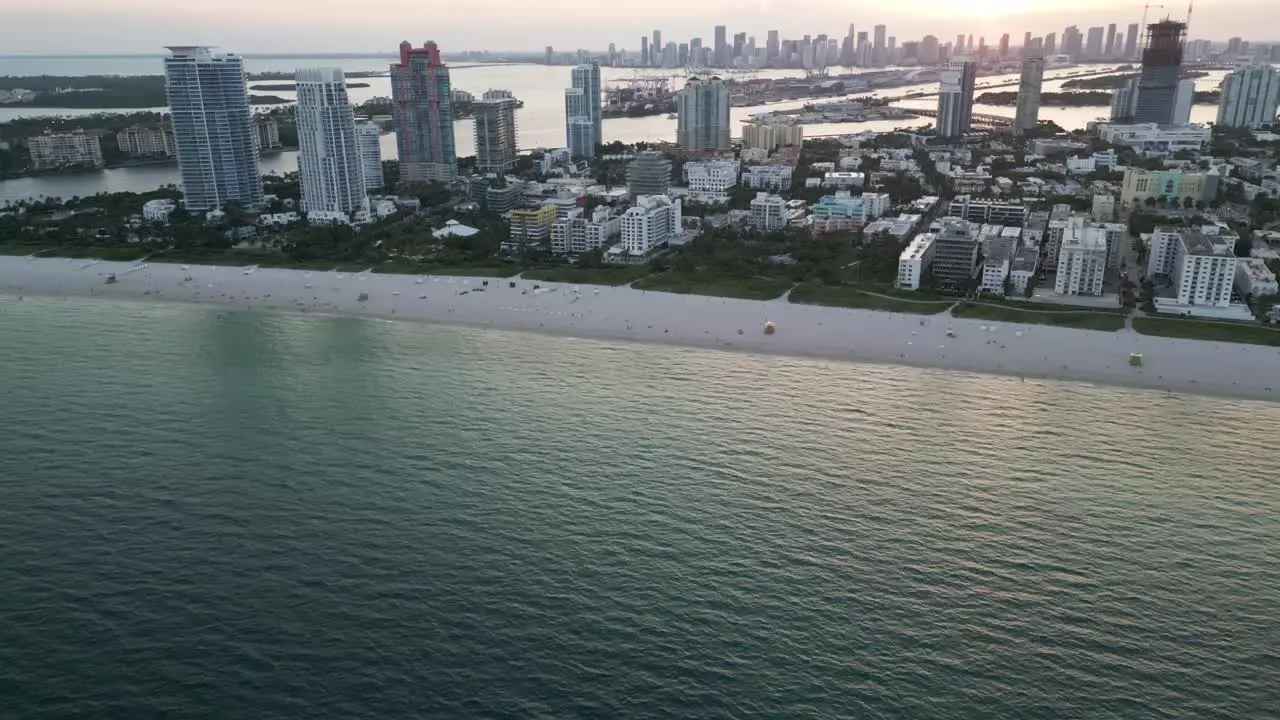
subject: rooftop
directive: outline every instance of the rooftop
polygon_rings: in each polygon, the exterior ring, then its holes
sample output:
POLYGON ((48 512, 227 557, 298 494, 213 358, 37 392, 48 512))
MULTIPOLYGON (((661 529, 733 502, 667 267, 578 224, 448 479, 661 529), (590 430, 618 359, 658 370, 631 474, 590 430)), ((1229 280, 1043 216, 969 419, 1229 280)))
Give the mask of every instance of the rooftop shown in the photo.
POLYGON ((902 252, 900 256, 900 260, 912 260, 921 259, 929 247, 935 240, 935 236, 930 233, 923 233, 912 240, 912 241, 902 252))
POLYGON ((1034 272, 1039 259, 1039 251, 1034 248, 1023 247, 1018 249, 1012 260, 1011 267, 1011 272, 1034 272))

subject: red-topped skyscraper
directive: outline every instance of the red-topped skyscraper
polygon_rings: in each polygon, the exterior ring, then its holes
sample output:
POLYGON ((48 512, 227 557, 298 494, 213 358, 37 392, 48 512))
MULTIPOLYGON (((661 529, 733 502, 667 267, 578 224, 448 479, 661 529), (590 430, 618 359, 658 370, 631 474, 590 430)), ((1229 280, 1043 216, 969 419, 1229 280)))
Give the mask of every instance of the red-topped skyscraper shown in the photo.
POLYGON ((425 42, 422 48, 414 48, 408 41, 400 43, 400 61, 390 66, 394 119, 396 126, 401 184, 429 181, 450 182, 457 178, 457 168, 449 71, 441 59, 439 49, 435 42, 425 42))

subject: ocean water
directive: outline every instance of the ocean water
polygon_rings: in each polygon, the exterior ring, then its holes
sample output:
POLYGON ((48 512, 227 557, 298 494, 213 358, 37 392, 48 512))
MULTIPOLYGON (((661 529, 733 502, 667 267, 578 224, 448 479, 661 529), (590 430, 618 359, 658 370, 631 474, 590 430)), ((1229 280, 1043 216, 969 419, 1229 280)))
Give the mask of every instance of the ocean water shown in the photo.
POLYGON ((1280 503, 1274 457, 1256 444, 1274 441, 1280 406, 929 371, 338 318, 232 313, 203 307, 0 298, 0 718, 254 718, 743 717, 798 718, 1275 718, 1280 681, 1275 615, 1280 608, 1280 503))

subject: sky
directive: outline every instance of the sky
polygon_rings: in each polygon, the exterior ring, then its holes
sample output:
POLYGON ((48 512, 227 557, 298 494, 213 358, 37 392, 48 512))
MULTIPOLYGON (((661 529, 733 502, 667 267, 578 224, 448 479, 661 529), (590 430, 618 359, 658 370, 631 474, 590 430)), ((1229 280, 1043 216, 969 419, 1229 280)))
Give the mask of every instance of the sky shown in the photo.
MULTIPOLYGON (((446 52, 465 50, 539 51, 548 44, 566 52, 577 48, 604 49, 612 42, 619 48, 637 49, 640 37, 660 28, 664 41, 685 41, 696 35, 709 42, 714 24, 726 24, 730 33, 746 31, 762 43, 767 29, 778 29, 784 38, 818 34, 843 35, 851 22, 860 30, 882 23, 900 41, 933 34, 945 40, 963 32, 986 36, 990 45, 1008 31, 1018 45, 1025 30, 1040 35, 1075 23, 1082 28, 1114 22, 1123 27, 1142 18, 1142 3, 1111 0, 912 0, 896 8, 858 0, 644 0, 637 2, 603 2, 599 0, 380 0, 367 4, 313 0, 220 0, 179 4, 169 0, 0 0, 0 53, 161 52, 164 45, 205 44, 240 53, 287 52, 392 52, 400 40, 436 40, 446 52)), ((1200 0, 1192 18, 1191 37, 1220 40, 1237 35, 1252 41, 1280 40, 1280 0, 1200 0)), ((1166 14, 1185 19, 1185 5, 1151 9, 1149 19, 1166 14)))

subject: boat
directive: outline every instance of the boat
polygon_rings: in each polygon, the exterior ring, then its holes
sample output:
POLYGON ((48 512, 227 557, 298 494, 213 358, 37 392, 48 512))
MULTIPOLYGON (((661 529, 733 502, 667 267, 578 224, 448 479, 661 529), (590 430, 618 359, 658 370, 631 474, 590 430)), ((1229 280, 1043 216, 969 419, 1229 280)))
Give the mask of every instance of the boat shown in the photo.
POLYGON ((106 284, 114 284, 118 281, 116 274, 109 274, 106 279, 106 284))
POLYGON ((773 335, 776 331, 776 327, 775 323, 771 321, 767 321, 764 326, 764 334, 769 335, 773 335))
POLYGON ((362 302, 367 301, 369 297, 368 293, 363 292, 358 295, 358 302, 362 302))

